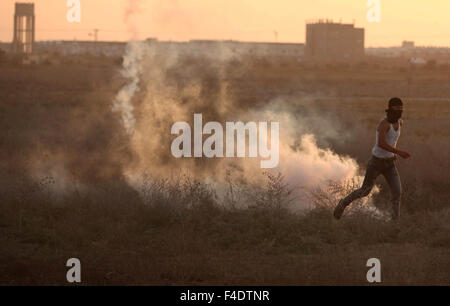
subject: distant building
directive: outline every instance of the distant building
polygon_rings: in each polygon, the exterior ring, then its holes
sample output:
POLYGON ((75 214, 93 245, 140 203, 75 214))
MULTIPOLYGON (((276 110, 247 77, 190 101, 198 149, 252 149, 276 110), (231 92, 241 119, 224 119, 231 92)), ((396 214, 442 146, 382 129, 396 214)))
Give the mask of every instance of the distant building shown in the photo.
POLYGON ((83 55, 83 54, 111 56, 120 57, 124 55, 126 47, 126 43, 121 42, 87 41, 41 41, 36 43, 35 50, 37 53, 56 52, 64 56, 69 55, 83 55))
POLYGON ((244 42, 229 40, 192 40, 183 45, 187 54, 191 56, 203 56, 210 57, 229 58, 243 56, 252 56, 257 58, 272 57, 277 57, 281 58, 286 57, 302 57, 304 54, 304 44, 300 43, 284 43, 262 42, 244 42))
POLYGON ((347 59, 352 59, 364 56, 364 28, 355 28, 353 24, 334 23, 328 20, 314 23, 306 24, 306 56, 310 58, 314 58, 334 60, 347 59))
MULTIPOLYGON (((153 47, 156 54, 167 54, 174 52, 181 56, 188 56, 196 58, 214 58, 226 60, 240 57, 241 56, 249 56, 257 58, 286 58, 288 57, 299 58, 304 56, 304 44, 300 43, 283 43, 261 42, 244 42, 229 40, 192 40, 187 42, 167 41, 162 41, 153 38, 145 40, 149 46, 153 47)), ((121 56, 125 54, 127 44, 123 42, 83 41, 41 41, 36 43, 35 52, 40 53, 53 52, 57 52, 62 55, 75 55, 84 54, 114 56, 121 56)))
POLYGON ((411 49, 415 47, 415 45, 414 41, 403 41, 402 44, 402 48, 411 49))

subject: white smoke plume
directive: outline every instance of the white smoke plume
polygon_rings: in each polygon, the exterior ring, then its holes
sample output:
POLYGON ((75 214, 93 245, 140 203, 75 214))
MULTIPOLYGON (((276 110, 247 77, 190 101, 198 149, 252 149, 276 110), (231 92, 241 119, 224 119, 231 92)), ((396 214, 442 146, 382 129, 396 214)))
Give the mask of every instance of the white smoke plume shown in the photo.
POLYGON ((133 114, 134 108, 132 101, 135 94, 139 89, 140 76, 141 70, 141 61, 145 53, 145 44, 136 40, 138 35, 136 26, 132 18, 139 10, 139 0, 130 0, 124 14, 124 21, 127 25, 131 40, 127 45, 126 52, 123 61, 122 75, 130 82, 120 90, 116 97, 112 108, 114 112, 118 112, 121 114, 122 122, 127 133, 130 134, 134 133, 135 122, 135 118, 133 114))
MULTIPOLYGON (((329 148, 320 148, 314 135, 304 131, 305 116, 295 116, 289 111, 282 99, 275 99, 275 105, 267 105, 264 110, 252 114, 251 118, 264 118, 270 121, 280 122, 280 162, 277 168, 270 170, 273 174, 280 173, 284 176, 285 181, 292 190, 295 200, 290 207, 295 210, 312 207, 311 192, 319 190, 326 193, 329 201, 332 197, 335 204, 349 190, 342 190, 334 192, 327 192, 331 184, 344 185, 352 181, 357 186, 361 185, 364 177, 360 175, 361 169, 355 160, 348 156, 341 156, 329 148)), ((257 163, 247 160, 242 160, 240 169, 242 169, 241 175, 245 177, 246 181, 264 184, 262 177, 257 175, 260 170, 257 163)), ((365 208, 371 201, 371 196, 360 200, 361 205, 365 208)), ((378 187, 375 186, 371 195, 378 193, 378 187)), ((329 134, 335 136, 332 130, 329 134)))
MULTIPOLYGON (((193 113, 202 113, 205 121, 217 121, 223 123, 227 121, 251 121, 280 122, 280 148, 279 167, 272 170, 283 174, 286 181, 300 198, 294 205, 296 209, 309 207, 311 203, 305 196, 307 190, 325 186, 331 181, 342 183, 353 178, 360 183, 362 179, 358 165, 351 157, 338 155, 329 148, 319 148, 314 135, 308 132, 307 125, 312 124, 324 126, 321 132, 329 137, 339 136, 330 123, 321 117, 311 118, 293 111, 290 105, 310 103, 310 97, 305 97, 298 94, 285 101, 280 97, 261 104, 257 101, 250 105, 241 105, 231 93, 237 84, 230 84, 226 68, 227 62, 240 59, 233 58, 230 51, 219 45, 220 50, 207 50, 210 56, 192 65, 189 58, 173 44, 163 47, 143 42, 133 42, 128 45, 122 73, 131 82, 120 90, 116 97, 113 109, 121 112, 124 127, 129 135, 131 148, 136 157, 123 171, 130 185, 138 189, 144 178, 149 174, 157 178, 184 174, 214 185, 219 192, 223 189, 230 173, 242 184, 261 185, 264 179, 258 158, 176 159, 171 154, 170 146, 172 140, 171 125, 178 121, 192 122, 193 113), (136 101, 134 109, 132 99, 141 86, 140 101, 136 101), (229 55, 223 59, 224 52, 229 55)), ((126 11, 127 20, 133 12, 133 8, 126 11)), ((130 7, 135 8, 137 2, 131 1, 130 7)))
POLYGON ((143 42, 133 41, 128 43, 125 56, 124 55, 122 75, 130 82, 120 90, 116 97, 112 108, 114 112, 120 112, 123 125, 128 134, 133 134, 136 120, 133 114, 134 108, 132 101, 135 94, 139 89, 140 76, 141 70, 141 65, 140 63, 145 52, 145 46, 143 42))

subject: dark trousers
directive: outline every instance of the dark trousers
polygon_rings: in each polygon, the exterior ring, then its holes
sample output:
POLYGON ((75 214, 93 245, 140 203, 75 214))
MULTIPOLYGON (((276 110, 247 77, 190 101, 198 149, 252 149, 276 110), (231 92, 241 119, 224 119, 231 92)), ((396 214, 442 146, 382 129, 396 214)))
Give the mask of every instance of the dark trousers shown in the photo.
POLYGON ((381 174, 384 176, 389 186, 391 194, 392 210, 392 218, 397 221, 400 211, 401 195, 402 191, 400 177, 396 166, 396 162, 392 159, 382 159, 372 156, 367 165, 364 181, 361 188, 354 191, 342 200, 342 205, 347 206, 356 199, 369 195, 375 183, 376 178, 381 174))

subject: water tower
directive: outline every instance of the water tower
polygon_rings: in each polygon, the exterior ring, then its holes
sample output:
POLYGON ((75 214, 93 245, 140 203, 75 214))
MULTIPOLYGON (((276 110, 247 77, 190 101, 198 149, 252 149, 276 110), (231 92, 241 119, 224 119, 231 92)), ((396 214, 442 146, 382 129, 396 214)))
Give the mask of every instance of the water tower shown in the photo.
POLYGON ((14 28, 14 35, 12 47, 14 51, 12 52, 29 54, 33 52, 33 48, 35 39, 35 24, 34 3, 15 3, 14 28))

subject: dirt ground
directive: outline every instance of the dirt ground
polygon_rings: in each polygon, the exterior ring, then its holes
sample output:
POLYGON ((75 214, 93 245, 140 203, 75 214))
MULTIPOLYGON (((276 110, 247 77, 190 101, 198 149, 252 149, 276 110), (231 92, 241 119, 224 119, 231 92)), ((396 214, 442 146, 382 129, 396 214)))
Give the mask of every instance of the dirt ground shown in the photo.
MULTIPOLYGON (((124 284, 175 285, 333 285, 366 284, 366 260, 375 256, 381 260, 383 285, 450 285, 450 171, 450 70, 446 68, 402 68, 378 65, 310 65, 285 60, 272 62, 257 61, 228 64, 225 71, 230 94, 243 109, 257 108, 277 97, 312 95, 312 101, 293 103, 293 111, 313 115, 319 114, 333 122, 340 137, 320 137, 321 126, 312 125, 307 128, 318 137, 318 144, 339 154, 351 156, 363 167, 370 156, 376 124, 383 115, 387 97, 400 96, 406 101, 405 128, 399 145, 411 153, 413 159, 399 163, 404 191, 403 195, 402 220, 396 224, 356 214, 337 222, 332 217, 330 207, 319 206, 312 210, 297 214, 278 206, 269 205, 260 208, 238 209, 218 205, 207 185, 186 181, 180 187, 164 185, 144 203, 135 190, 129 187, 123 178, 122 168, 134 158, 133 152, 126 148, 127 138, 111 109, 111 102, 124 81, 115 62, 101 64, 69 63, 58 65, 20 66, 0 63, 0 178, 1 182, 0 227, 0 285, 66 284, 66 260, 73 257, 81 259, 83 285, 124 284), (35 161, 49 157, 50 166, 61 165, 78 181, 93 188, 85 194, 54 195, 47 187, 59 183, 57 177, 34 177, 30 173, 35 161)), ((380 179, 381 191, 375 198, 375 204, 385 210, 389 209, 389 191, 380 179)))

